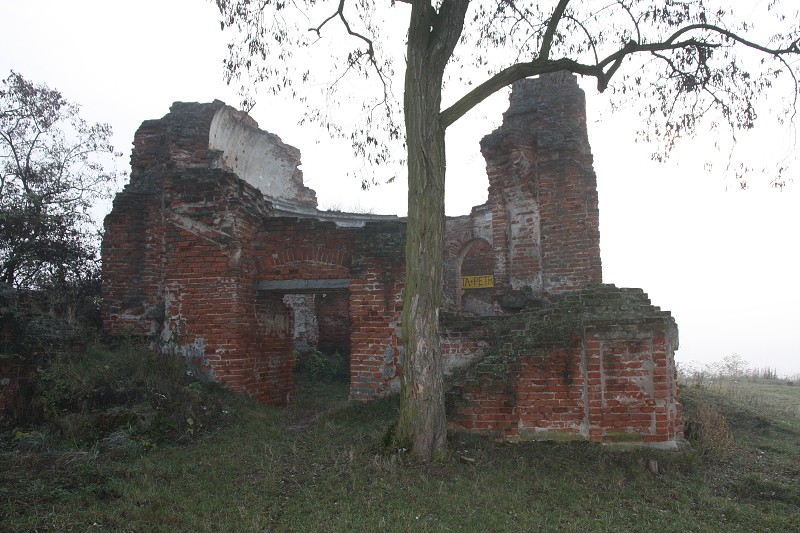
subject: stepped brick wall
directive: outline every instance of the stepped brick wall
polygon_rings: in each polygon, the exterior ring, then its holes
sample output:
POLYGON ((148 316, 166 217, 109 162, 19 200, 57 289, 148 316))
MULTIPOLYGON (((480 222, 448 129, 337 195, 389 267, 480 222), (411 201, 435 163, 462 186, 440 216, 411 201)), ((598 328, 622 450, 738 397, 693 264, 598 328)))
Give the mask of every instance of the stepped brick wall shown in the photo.
MULTIPOLYGON (((367 399, 397 392, 404 359, 400 321, 404 280, 404 221, 396 217, 317 211, 315 192, 304 185, 299 152, 263 130, 248 116, 217 101, 209 104, 175 103, 165 118, 143 122, 134 140, 131 177, 106 220, 103 247, 103 319, 109 334, 146 336, 162 349, 183 355, 191 372, 268 403, 284 405, 292 400, 294 351, 315 347, 349 354, 351 398, 367 399)), ((572 74, 557 73, 515 83, 502 126, 480 142, 487 163, 488 201, 465 216, 448 218, 444 245, 442 347, 446 371, 460 378, 470 371, 477 381, 458 381, 459 399, 452 411, 456 426, 477 431, 492 430, 513 438, 566 432, 590 439, 609 439, 614 435, 640 435, 642 442, 674 440, 679 415, 672 357, 677 344, 673 323, 643 305, 630 307, 610 324, 602 313, 581 312, 583 329, 554 329, 564 335, 561 344, 531 344, 517 350, 518 337, 504 331, 524 318, 526 331, 579 301, 592 301, 602 277, 596 183, 586 129, 584 96, 572 74), (501 375, 483 371, 499 357, 506 363, 501 375)))
MULTIPOLYGON (((678 343, 676 324, 670 314, 652 305, 640 289, 618 289, 612 285, 597 285, 569 295, 547 309, 527 312, 493 321, 487 336, 490 347, 483 356, 452 379, 454 385, 448 394, 448 419, 453 427, 518 439, 586 439, 613 442, 658 444, 672 448, 683 434, 673 353, 678 343)), ((469 329, 474 318, 451 319, 463 329, 469 329)))

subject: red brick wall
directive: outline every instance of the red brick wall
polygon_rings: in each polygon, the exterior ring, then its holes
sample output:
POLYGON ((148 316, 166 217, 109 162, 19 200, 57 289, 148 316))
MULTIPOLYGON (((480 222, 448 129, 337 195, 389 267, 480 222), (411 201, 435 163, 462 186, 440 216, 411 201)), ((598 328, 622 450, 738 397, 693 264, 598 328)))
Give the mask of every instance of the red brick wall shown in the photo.
POLYGON ((249 372, 257 385, 249 389, 258 391, 254 396, 261 402, 277 405, 285 405, 289 403, 294 384, 293 371, 294 359, 292 355, 293 343, 291 316, 281 294, 259 293, 256 299, 259 333, 252 354, 252 371, 249 364, 244 368, 246 377, 249 372))
POLYGON ((288 312, 282 301, 264 303, 255 296, 256 266, 253 256, 253 241, 267 207, 259 193, 228 172, 195 169, 171 175, 167 183, 163 213, 166 228, 163 240, 163 278, 164 318, 161 338, 168 348, 179 351, 187 358, 191 368, 203 377, 217 381, 232 389, 271 403, 286 404, 291 394, 291 335, 286 328, 287 343, 278 343, 270 319, 265 319, 264 310, 288 320, 288 312))
POLYGON ((107 304, 104 308, 104 324, 107 330, 116 334, 156 334, 163 318, 163 240, 165 231, 162 212, 163 195, 161 191, 147 190, 137 190, 132 188, 115 199, 114 208, 105 220, 105 235, 101 249, 103 261, 103 298, 107 304))
POLYGON ((400 223, 380 223, 368 222, 361 228, 343 227, 313 219, 271 218, 264 225, 255 240, 255 253, 260 267, 258 280, 320 280, 349 279, 349 297, 331 292, 330 309, 321 304, 320 323, 320 341, 335 342, 345 346, 350 345, 351 394, 352 398, 365 399, 389 393, 399 386, 399 368, 401 364, 399 319, 402 302, 404 225, 400 223), (345 340, 342 333, 349 320, 349 340, 345 340))
MULTIPOLYGON (((113 214, 107 218, 104 245, 104 316, 107 330, 113 334, 134 333, 156 335, 165 348, 183 355, 193 373, 267 402, 282 405, 290 400, 292 389, 292 338, 291 315, 282 300, 284 293, 258 291, 260 281, 349 279, 350 291, 332 296, 333 306, 322 306, 329 341, 345 347, 350 343, 353 398, 369 398, 396 390, 400 364, 399 320, 402 290, 404 226, 401 222, 366 222, 360 227, 339 227, 334 223, 308 218, 270 216, 271 206, 258 191, 226 170, 187 166, 162 170, 150 176, 132 175, 133 184, 117 197, 113 214), (350 319, 350 331, 331 331, 350 319)), ((135 152, 135 161, 144 156, 135 152)))
POLYGON ((104 326, 109 333, 119 335, 131 333, 149 335, 164 349, 185 355, 189 368, 203 378, 219 381, 230 388, 273 403, 286 403, 291 392, 291 382, 279 377, 292 369, 289 350, 278 363, 269 351, 276 344, 259 329, 260 316, 256 312, 255 269, 252 253, 254 233, 270 210, 261 193, 215 163, 219 154, 208 149, 208 126, 221 103, 208 104, 176 104, 164 119, 145 122, 137 133, 132 160, 131 183, 116 197, 112 213, 106 218, 103 251, 104 326))
MULTIPOLYGON (((216 102, 211 104, 174 104, 170 113, 162 119, 145 121, 136 133, 131 160, 131 177, 123 192, 115 198, 112 211, 104 220, 105 232, 102 244, 104 309, 103 316, 105 328, 112 334, 129 334, 152 335, 158 334, 164 322, 165 241, 167 234, 166 206, 172 201, 170 192, 172 179, 178 180, 190 169, 211 179, 226 173, 209 171, 215 164, 215 154, 208 149, 208 129, 214 114, 224 104, 216 102)), ((190 190, 179 191, 187 198, 179 201, 197 202, 187 197, 190 190)), ((228 174, 228 184, 236 177, 228 174)), ((213 182, 206 181, 205 185, 213 187, 213 182)))
POLYGON ((489 348, 491 343, 492 330, 490 326, 491 322, 498 319, 486 317, 480 322, 470 321, 462 322, 457 315, 443 314, 440 321, 440 343, 443 360, 443 367, 446 375, 456 374, 483 357, 489 348))
POLYGON ((580 439, 675 446, 682 433, 676 369, 673 356, 677 343, 677 329, 670 315, 652 307, 643 292, 605 285, 592 287, 566 298, 564 302, 544 311, 500 319, 488 340, 491 347, 457 382, 449 397, 449 419, 452 426, 471 431, 488 432, 514 439, 580 439))
POLYGON ((404 260, 405 224, 376 224, 373 228, 367 227, 370 232, 365 234, 358 244, 359 264, 351 281, 350 314, 352 326, 350 364, 351 368, 351 398, 364 400, 399 391, 399 374, 403 361, 400 318, 402 307, 402 294, 404 286, 405 265, 404 260))
MULTIPOLYGON (((459 378, 449 400, 454 425, 474 431, 497 431, 514 438, 560 435, 601 440, 637 439, 644 442, 674 442, 681 429, 673 355, 678 339, 673 319, 651 307, 643 293, 593 285, 601 281, 597 194, 585 123, 585 101, 574 76, 560 73, 516 83, 501 127, 481 141, 489 182, 489 200, 466 216, 447 219, 443 280, 444 310, 488 315, 522 310, 522 314, 441 322, 443 365, 459 378), (461 275, 494 274, 495 288, 461 296, 461 275)), ((268 403, 285 405, 292 396, 293 314, 284 301, 284 294, 316 292, 314 309, 319 323, 319 342, 350 348, 351 398, 368 399, 398 391, 403 359, 400 322, 404 276, 404 222, 317 212, 308 207, 279 205, 223 167, 220 152, 209 150, 209 124, 222 103, 176 104, 165 118, 144 123, 136 135, 130 184, 116 197, 103 242, 104 321, 110 334, 144 334, 185 357, 192 372, 268 403), (347 286, 319 290, 330 280, 345 280, 347 286)))

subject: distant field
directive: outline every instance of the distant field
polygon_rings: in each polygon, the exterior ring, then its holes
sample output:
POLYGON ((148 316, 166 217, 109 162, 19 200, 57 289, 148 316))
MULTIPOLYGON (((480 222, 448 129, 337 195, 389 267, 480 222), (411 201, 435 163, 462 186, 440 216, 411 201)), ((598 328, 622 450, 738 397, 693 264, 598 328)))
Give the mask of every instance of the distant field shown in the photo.
POLYGON ((800 417, 800 383, 784 379, 742 379, 727 377, 717 379, 706 386, 713 393, 738 403, 746 405, 759 412, 770 414, 776 417, 780 417, 784 415, 795 418, 800 417))
MULTIPOLYGON (((96 439, 60 441, 45 427, 19 429, 4 433, 0 463, 0 531, 271 531, 275 532, 448 531, 465 532, 560 531, 800 531, 800 388, 779 380, 703 382, 683 385, 684 410, 696 433, 693 452, 674 453, 643 449, 621 451, 593 443, 496 443, 492 438, 459 434, 451 436, 451 455, 439 464, 415 465, 404 455, 384 452, 381 441, 397 410, 395 399, 355 405, 346 401, 346 384, 300 379, 296 405, 284 410, 259 405, 217 390, 205 391, 192 402, 193 413, 219 407, 220 424, 195 435, 196 417, 179 429, 192 438, 164 440, 121 428, 96 439)), ((181 387, 184 394, 201 394, 195 385, 181 387)))

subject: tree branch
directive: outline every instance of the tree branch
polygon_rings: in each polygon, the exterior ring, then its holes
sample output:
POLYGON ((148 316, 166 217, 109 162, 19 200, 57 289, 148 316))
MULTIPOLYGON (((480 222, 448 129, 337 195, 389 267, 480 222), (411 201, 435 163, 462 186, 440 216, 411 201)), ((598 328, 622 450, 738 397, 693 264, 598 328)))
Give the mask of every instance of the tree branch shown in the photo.
MULTIPOLYGON (((674 33, 664 42, 668 44, 684 34, 694 30, 705 30, 722 35, 747 47, 760 51, 767 54, 776 56, 793 53, 800 54, 800 39, 795 40, 785 48, 779 49, 773 49, 748 40, 730 31, 715 25, 702 23, 704 24, 694 24, 681 28, 674 33)), ((705 46, 712 46, 708 44, 705 46)))
POLYGON ((460 99, 441 113, 443 126, 446 128, 460 118, 470 110, 489 96, 516 81, 536 75, 566 70, 579 74, 597 77, 602 75, 602 69, 598 66, 587 65, 579 63, 571 59, 564 58, 557 60, 547 60, 537 59, 531 62, 518 63, 502 70, 473 89, 460 99))
POLYGON ((348 67, 344 74, 338 78, 334 84, 343 78, 355 62, 359 62, 363 54, 367 56, 368 61, 374 69, 376 74, 380 80, 383 87, 384 103, 389 102, 390 83, 384 76, 383 72, 378 64, 375 56, 374 45, 372 40, 359 32, 353 31, 347 18, 344 14, 345 0, 340 0, 336 11, 328 17, 320 24, 316 27, 309 28, 309 31, 315 32, 320 39, 321 37, 321 30, 327 23, 338 17, 349 35, 364 42, 367 46, 366 52, 362 52, 357 49, 357 54, 353 57, 355 58, 348 67))
MULTIPOLYGON (((597 79, 598 91, 603 92, 607 87, 609 82, 620 66, 624 58, 640 52, 656 52, 682 49, 691 47, 706 48, 717 48, 723 44, 701 40, 693 37, 683 40, 677 40, 693 30, 703 30, 721 35, 745 46, 779 58, 784 55, 800 53, 800 38, 784 48, 769 48, 743 38, 732 32, 711 24, 692 24, 678 30, 663 42, 641 43, 631 40, 618 50, 611 54, 595 65, 588 65, 566 58, 555 60, 548 60, 544 54, 549 52, 549 43, 543 43, 541 56, 532 62, 518 63, 500 71, 470 91, 460 99, 442 112, 442 122, 445 127, 449 126, 490 95, 513 82, 535 75, 563 70, 567 70, 576 74, 591 76, 597 79)), ((557 25, 551 20, 548 26, 548 32, 557 25)), ((566 7, 567 1, 562 0, 557 8, 566 7)))
POLYGON ((595 63, 599 63, 599 57, 598 55, 595 41, 592 37, 592 35, 585 25, 574 17, 568 14, 565 18, 572 21, 583 31, 586 36, 589 43, 595 59, 595 63))
POLYGON ((560 0, 553 13, 547 26, 540 49, 539 58, 542 60, 548 60, 556 30, 558 25, 562 19, 567 6, 570 0, 560 0))
POLYGON ((318 38, 321 38, 321 31, 324 26, 329 22, 338 16, 342 14, 344 6, 344 0, 340 0, 337 10, 316 27, 309 28, 308 31, 312 31, 316 33, 318 38))

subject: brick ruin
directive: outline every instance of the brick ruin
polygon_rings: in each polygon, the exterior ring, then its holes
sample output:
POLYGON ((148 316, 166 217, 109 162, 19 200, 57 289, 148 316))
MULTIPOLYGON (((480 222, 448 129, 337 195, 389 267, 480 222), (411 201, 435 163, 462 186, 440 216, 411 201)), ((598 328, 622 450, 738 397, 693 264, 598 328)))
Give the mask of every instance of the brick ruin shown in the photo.
MULTIPOLYGON (((210 103, 175 103, 163 119, 144 121, 135 136, 130 183, 116 197, 102 244, 104 324, 110 334, 146 336, 183 355, 191 372, 267 403, 284 406, 292 400, 294 352, 313 346, 349 354, 351 399, 365 400, 397 392, 404 358, 400 324, 404 278, 404 218, 319 211, 314 191, 303 185, 299 151, 263 130, 247 115, 217 101, 210 103)), ((441 322, 442 350, 449 382, 448 415, 452 428, 493 433, 508 439, 573 438, 674 447, 682 435, 674 354, 678 341, 676 324, 670 314, 652 306, 643 291, 602 284, 597 190, 586 126, 585 98, 573 74, 557 73, 515 83, 502 126, 481 141, 489 183, 488 201, 465 216, 447 218, 441 322)))
POLYGON ((0 282, 0 427, 11 427, 30 416, 30 401, 35 389, 34 379, 39 369, 47 366, 51 360, 64 354, 84 351, 85 347, 80 334, 63 318, 67 313, 62 304, 49 292, 16 288, 0 282))

